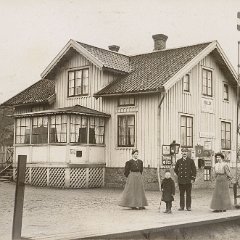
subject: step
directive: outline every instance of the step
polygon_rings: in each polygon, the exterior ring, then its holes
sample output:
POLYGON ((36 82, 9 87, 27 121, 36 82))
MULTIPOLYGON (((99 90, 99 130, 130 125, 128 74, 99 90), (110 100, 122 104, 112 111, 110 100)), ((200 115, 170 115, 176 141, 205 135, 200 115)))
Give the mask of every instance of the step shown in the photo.
POLYGON ((13 177, 9 176, 1 176, 0 179, 11 179, 13 177))

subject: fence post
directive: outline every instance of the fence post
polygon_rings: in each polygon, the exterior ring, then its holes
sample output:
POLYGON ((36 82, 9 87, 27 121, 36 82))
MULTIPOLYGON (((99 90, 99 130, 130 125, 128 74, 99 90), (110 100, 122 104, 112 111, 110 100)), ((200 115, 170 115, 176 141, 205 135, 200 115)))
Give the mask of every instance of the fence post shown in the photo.
POLYGON ((18 160, 17 177, 15 195, 14 214, 13 218, 12 237, 13 240, 20 240, 21 238, 22 223, 23 209, 24 198, 25 182, 25 173, 26 167, 27 155, 18 155, 18 160))

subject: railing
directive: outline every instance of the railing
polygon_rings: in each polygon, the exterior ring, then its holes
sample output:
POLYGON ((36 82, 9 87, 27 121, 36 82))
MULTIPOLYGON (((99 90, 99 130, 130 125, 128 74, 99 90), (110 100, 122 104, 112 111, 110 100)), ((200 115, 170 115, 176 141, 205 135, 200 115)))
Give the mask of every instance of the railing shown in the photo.
POLYGON ((2 170, 0 172, 0 177, 6 170, 7 172, 7 168, 8 170, 11 166, 12 168, 12 164, 10 164, 2 170))
POLYGON ((9 165, 11 165, 13 161, 14 148, 13 147, 5 146, 1 146, 0 149, 0 170, 8 166, 9 165))

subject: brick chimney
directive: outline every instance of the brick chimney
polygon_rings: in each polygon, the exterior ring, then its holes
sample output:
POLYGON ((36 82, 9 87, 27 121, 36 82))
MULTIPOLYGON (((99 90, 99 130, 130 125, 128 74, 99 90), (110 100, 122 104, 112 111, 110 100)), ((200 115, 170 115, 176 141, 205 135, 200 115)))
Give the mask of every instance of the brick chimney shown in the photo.
POLYGON ((166 48, 166 42, 168 38, 169 37, 163 34, 155 34, 157 35, 153 35, 152 37, 154 41, 154 51, 162 50, 166 48))
POLYGON ((115 45, 110 45, 112 46, 108 46, 109 50, 116 52, 118 52, 120 48, 119 46, 115 45))

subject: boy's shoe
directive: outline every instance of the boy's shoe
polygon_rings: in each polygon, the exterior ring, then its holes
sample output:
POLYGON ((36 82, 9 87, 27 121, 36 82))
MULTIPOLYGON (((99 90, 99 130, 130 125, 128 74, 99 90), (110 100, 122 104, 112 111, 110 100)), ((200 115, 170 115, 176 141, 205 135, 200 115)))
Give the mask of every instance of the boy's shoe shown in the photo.
POLYGON ((138 210, 138 208, 136 207, 131 207, 132 210, 138 210))
POLYGON ((191 207, 189 207, 188 206, 187 211, 191 211, 191 207))
POLYGON ((170 210, 166 213, 171 214, 173 212, 170 210))
POLYGON ((184 211, 184 208, 179 208, 178 211, 184 211))
POLYGON ((139 210, 145 210, 147 208, 143 207, 139 207, 139 210))

